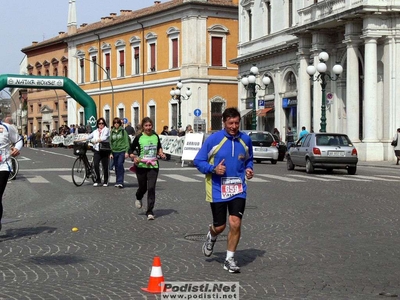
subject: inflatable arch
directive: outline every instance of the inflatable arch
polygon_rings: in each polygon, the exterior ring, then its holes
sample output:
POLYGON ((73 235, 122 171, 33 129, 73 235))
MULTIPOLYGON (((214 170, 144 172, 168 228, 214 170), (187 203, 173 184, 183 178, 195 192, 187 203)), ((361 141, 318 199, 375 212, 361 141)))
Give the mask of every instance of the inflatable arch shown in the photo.
POLYGON ((63 89, 68 94, 84 108, 85 120, 85 125, 90 125, 94 130, 96 127, 97 116, 96 109, 96 105, 94 101, 90 96, 71 80, 67 77, 55 76, 43 76, 21 75, 5 74, 0 76, 0 90, 2 90, 6 87, 34 88, 49 89, 63 89))

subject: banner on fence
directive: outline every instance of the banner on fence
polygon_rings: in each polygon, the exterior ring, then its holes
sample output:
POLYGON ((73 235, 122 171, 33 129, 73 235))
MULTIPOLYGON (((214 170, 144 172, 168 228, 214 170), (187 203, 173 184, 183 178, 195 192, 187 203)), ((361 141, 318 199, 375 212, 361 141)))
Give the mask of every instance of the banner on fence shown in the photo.
POLYGON ((161 144, 163 149, 163 153, 178 156, 182 156, 183 150, 184 141, 185 137, 159 135, 161 144))
POLYGON ((77 140, 83 140, 87 138, 88 134, 70 134, 65 137, 63 136, 54 136, 52 139, 52 144, 62 144, 65 146, 72 146, 74 141, 77 140))
POLYGON ((203 133, 189 133, 185 135, 184 143, 182 157, 182 161, 191 161, 193 160, 200 149, 202 145, 203 139, 203 133))

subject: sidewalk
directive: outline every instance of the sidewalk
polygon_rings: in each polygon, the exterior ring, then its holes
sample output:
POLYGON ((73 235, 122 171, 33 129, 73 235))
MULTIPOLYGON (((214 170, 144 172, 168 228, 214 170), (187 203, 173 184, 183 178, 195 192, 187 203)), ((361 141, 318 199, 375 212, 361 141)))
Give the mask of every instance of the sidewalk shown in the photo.
POLYGON ((396 164, 395 160, 391 161, 360 161, 359 159, 358 164, 358 166, 364 166, 375 167, 388 168, 399 169, 400 171, 400 165, 396 165, 396 164))

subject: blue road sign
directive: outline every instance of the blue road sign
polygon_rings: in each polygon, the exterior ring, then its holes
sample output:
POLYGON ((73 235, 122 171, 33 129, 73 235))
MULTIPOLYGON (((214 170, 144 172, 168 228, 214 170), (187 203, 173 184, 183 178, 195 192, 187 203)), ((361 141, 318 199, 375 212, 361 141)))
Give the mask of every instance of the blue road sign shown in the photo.
POLYGON ((200 109, 195 109, 194 111, 194 115, 197 117, 201 116, 202 113, 200 109))
POLYGON ((126 124, 128 123, 128 119, 127 118, 123 118, 123 123, 126 124))

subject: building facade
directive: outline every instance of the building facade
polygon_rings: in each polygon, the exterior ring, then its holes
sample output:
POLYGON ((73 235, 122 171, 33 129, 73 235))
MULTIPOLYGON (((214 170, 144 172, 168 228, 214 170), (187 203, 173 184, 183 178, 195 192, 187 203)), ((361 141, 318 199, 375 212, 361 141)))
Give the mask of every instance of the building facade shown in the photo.
MULTIPOLYGON (((241 0, 239 7, 239 36, 238 57, 232 61, 239 66, 239 77, 247 74, 254 63, 259 68, 261 76, 266 75, 270 77, 271 82, 266 91, 258 90, 257 100, 265 100, 265 108, 258 113, 257 128, 271 130, 276 126, 283 134, 289 126, 296 132, 304 125, 310 130, 319 131, 321 119, 323 98, 321 82, 311 80, 306 70, 309 64, 318 65, 320 52, 325 51, 331 56, 327 62, 327 74, 336 79, 331 70, 337 62, 345 69, 337 81, 327 80, 324 96, 326 100, 326 117, 327 131, 347 133, 357 148, 361 160, 392 160, 394 155, 390 142, 400 124, 399 76, 400 68, 398 63, 400 56, 399 31, 400 1, 360 0, 241 0)), ((243 85, 238 84, 239 105, 244 112, 248 108, 249 96, 243 85)))
MULTIPOLYGON (((156 132, 161 132, 164 125, 178 127, 190 124, 198 131, 207 131, 222 128, 221 117, 224 107, 237 105, 237 65, 229 62, 237 56, 238 26, 238 0, 189 0, 155 1, 153 6, 135 11, 129 10, 121 10, 119 15, 112 13, 95 23, 77 26, 75 0, 69 0, 68 30, 49 40, 34 44, 23 49, 28 61, 27 73, 33 75, 54 75, 55 65, 59 76, 68 76, 93 98, 97 106, 97 115, 104 117, 109 125, 114 117, 125 118, 133 124, 138 124, 144 116, 149 116, 154 120, 156 132), (182 96, 189 87, 192 93, 189 99, 172 97, 170 93, 180 80, 183 84, 182 96)), ((31 90, 28 94, 28 110, 32 128, 43 127, 52 121, 49 130, 62 122, 67 125, 85 123, 84 109, 71 97, 62 92, 31 90)))

